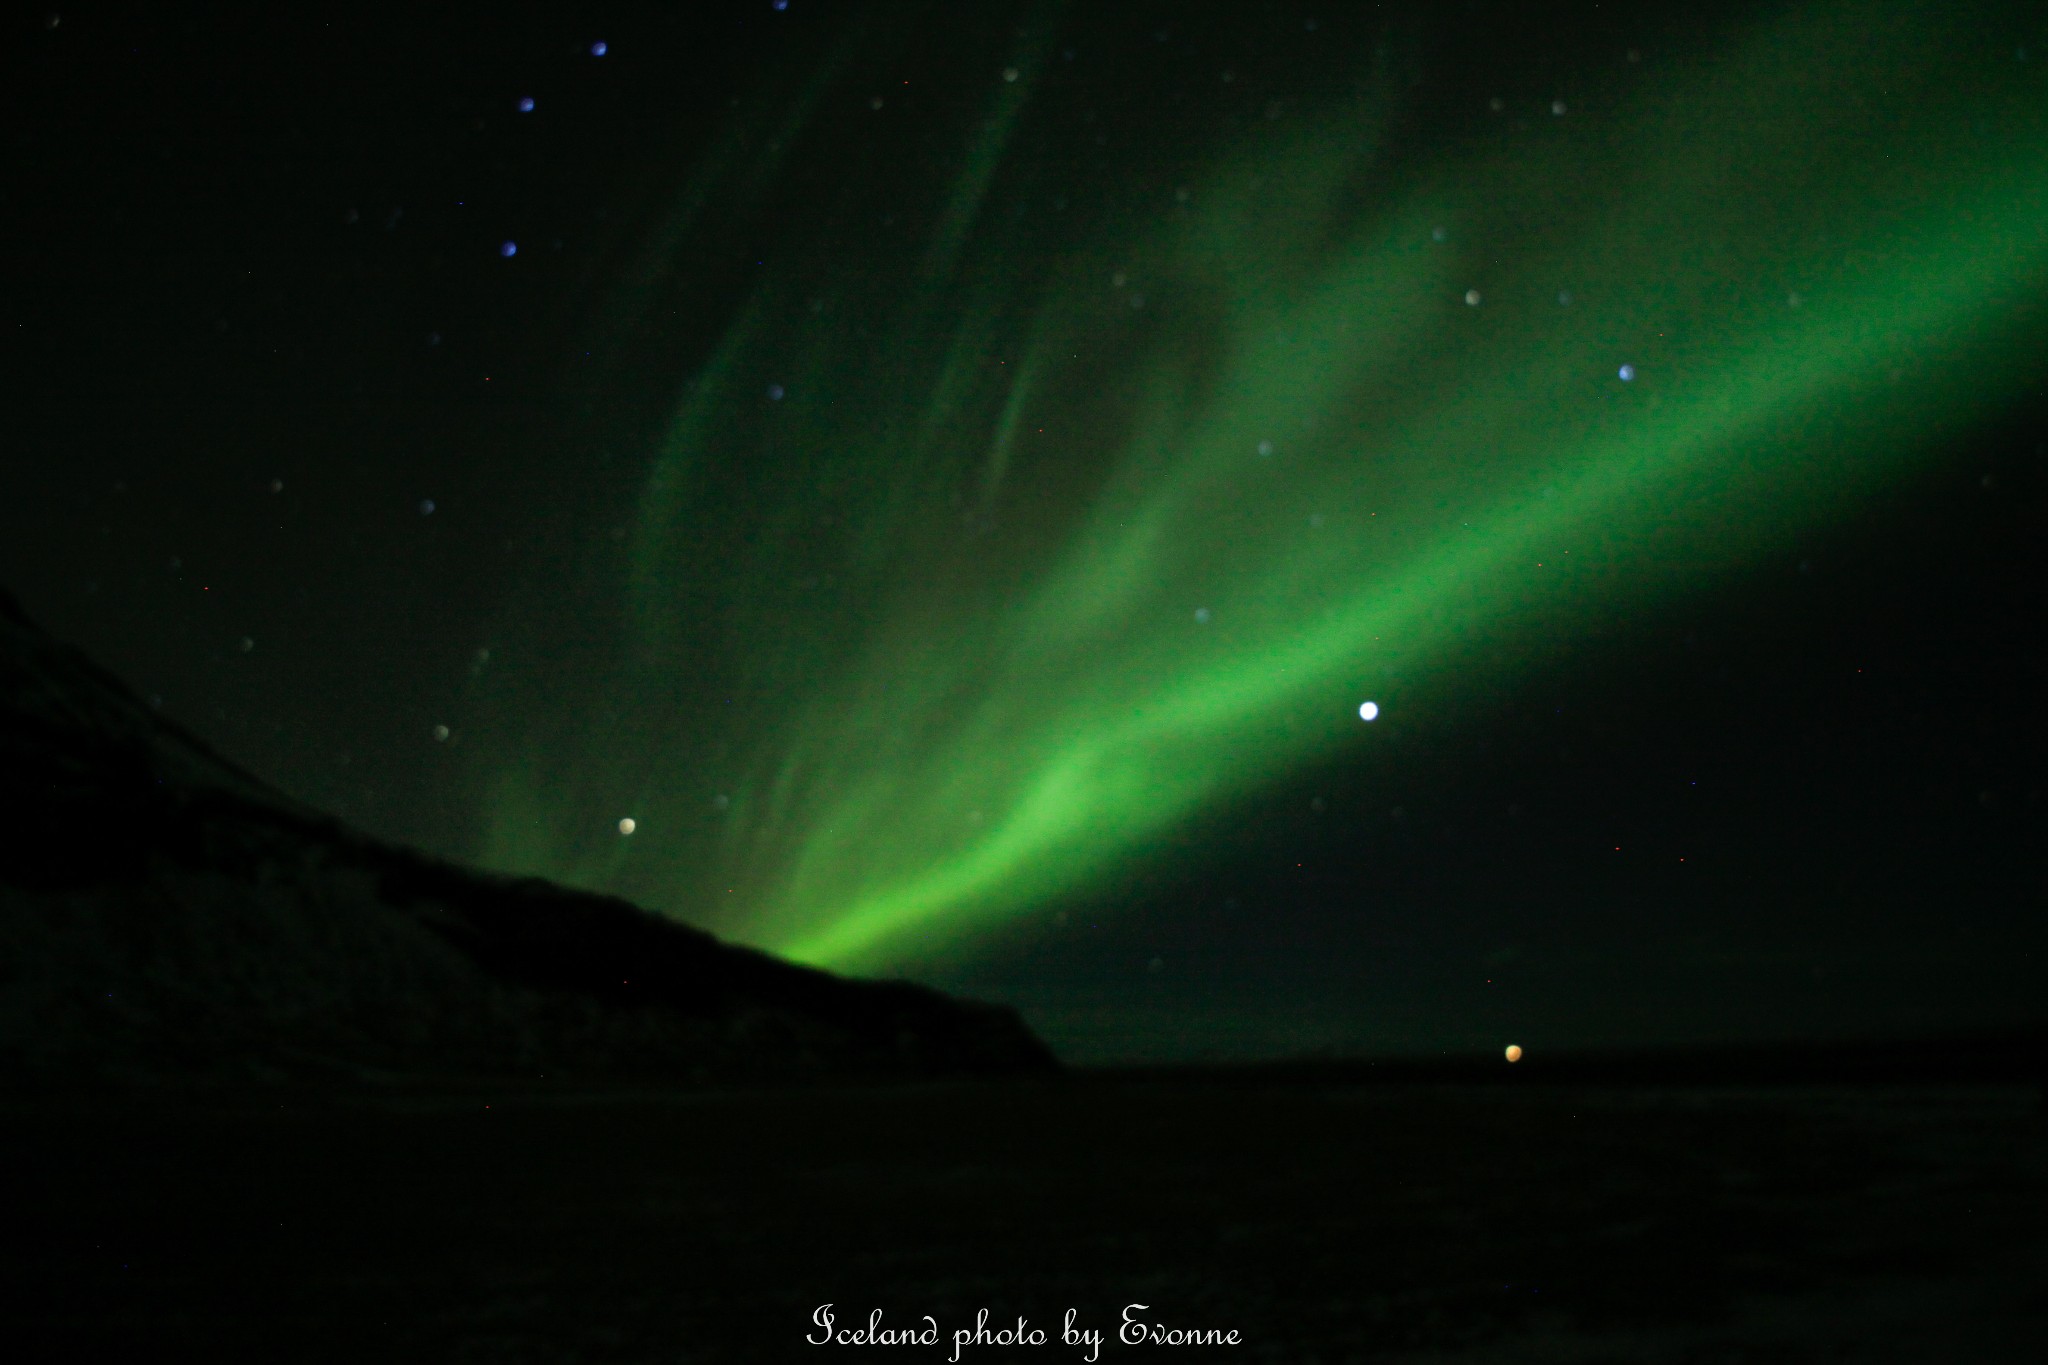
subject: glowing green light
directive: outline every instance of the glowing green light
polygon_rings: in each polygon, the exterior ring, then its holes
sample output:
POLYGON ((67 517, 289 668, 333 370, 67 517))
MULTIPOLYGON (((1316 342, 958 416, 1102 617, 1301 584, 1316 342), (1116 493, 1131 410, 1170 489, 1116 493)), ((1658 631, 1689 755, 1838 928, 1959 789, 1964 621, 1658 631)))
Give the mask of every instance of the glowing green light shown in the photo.
POLYGON ((912 270, 858 330, 789 331, 805 282, 764 282, 684 398, 646 485, 633 545, 632 649, 608 687, 609 730, 574 741, 610 786, 553 780, 542 763, 501 775, 491 860, 610 886, 806 962, 871 967, 905 959, 1089 884, 1204 809, 1245 796, 1307 761, 1381 737, 1416 708, 1453 709, 1479 679, 1507 680, 1545 640, 1707 581, 1805 527, 1845 516, 1937 434, 1981 417, 2029 376, 2048 250, 2048 143, 2040 98, 1947 10, 1818 10, 1645 93, 1589 94, 1514 147, 1445 159, 1428 182, 1376 190, 1374 153, 1389 111, 1307 112, 1219 150, 1149 230, 1034 254, 1028 176, 1011 185, 1003 158, 1033 145, 1031 58, 994 86, 983 131, 912 270), (624 800, 664 834, 601 843, 552 835, 624 800), (756 358, 772 352, 790 398, 765 405, 756 358))

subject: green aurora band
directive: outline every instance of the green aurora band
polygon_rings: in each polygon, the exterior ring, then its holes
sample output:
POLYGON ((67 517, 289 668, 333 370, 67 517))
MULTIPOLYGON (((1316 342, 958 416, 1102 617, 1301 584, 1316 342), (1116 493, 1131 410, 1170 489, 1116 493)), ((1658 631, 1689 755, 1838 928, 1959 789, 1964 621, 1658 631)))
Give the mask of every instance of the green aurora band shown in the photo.
POLYGON ((1130 865, 1195 817, 1247 800, 1306 765, 1370 747, 1408 715, 1478 704, 1555 640, 1715 582, 1801 534, 1853 517, 1942 438, 1987 418, 2036 380, 2048 233, 2048 133, 2038 75, 1986 15, 1929 5, 1823 7, 1768 22, 1686 69, 1626 64, 1576 90, 1567 114, 1477 115, 1471 136, 1410 162, 1396 155, 1403 86, 1383 46, 1298 100, 1185 132, 1121 211, 1055 204, 1092 95, 1060 57, 1064 16, 988 25, 962 152, 924 203, 904 190, 892 250, 834 246, 878 213, 858 182, 894 152, 860 75, 896 69, 858 34, 807 70, 701 163, 622 291, 621 334, 678 298, 711 218, 762 212, 792 179, 816 210, 808 237, 773 257, 678 393, 630 532, 623 650, 583 701, 597 717, 497 774, 487 861, 607 888, 805 963, 887 971, 963 948, 1130 865))

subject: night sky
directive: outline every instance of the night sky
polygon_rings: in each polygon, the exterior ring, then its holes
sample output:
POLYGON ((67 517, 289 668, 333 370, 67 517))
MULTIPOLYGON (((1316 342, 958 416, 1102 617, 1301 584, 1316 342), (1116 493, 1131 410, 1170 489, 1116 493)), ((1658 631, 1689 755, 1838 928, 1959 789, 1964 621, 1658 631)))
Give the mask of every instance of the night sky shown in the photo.
POLYGON ((18 15, 7 41, 8 422, 0 470, 0 575, 34 615, 249 770, 372 833, 466 862, 601 889, 798 960, 1008 1000, 1069 1059, 1180 1059, 1903 1035, 2042 1020, 2048 601, 2048 19, 2028 5, 753 4, 91 7, 18 15))

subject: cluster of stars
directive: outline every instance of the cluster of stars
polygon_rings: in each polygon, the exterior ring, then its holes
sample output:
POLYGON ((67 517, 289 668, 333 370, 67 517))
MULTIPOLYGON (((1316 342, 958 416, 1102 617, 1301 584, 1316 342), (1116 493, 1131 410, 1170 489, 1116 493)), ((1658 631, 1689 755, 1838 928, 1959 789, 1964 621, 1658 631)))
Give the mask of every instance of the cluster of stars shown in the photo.
MULTIPOLYGON (((519 113, 533 113, 537 107, 537 100, 529 94, 515 99, 514 106, 519 113)), ((501 258, 509 259, 518 255, 519 247, 516 240, 508 239, 499 243, 498 252, 501 258)), ((609 53, 609 44, 603 40, 596 40, 589 45, 588 52, 592 57, 601 58, 609 53)), ((432 334, 429 345, 438 344, 439 334, 432 334)), ((777 4, 776 9, 786 8, 786 4, 777 4)))

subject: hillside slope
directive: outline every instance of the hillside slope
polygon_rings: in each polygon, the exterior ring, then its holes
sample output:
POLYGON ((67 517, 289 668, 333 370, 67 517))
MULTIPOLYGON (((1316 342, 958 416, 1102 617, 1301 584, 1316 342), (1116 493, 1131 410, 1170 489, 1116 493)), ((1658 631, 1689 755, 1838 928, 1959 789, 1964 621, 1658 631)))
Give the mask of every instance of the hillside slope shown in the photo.
POLYGON ((849 981, 733 946, 613 898, 475 872, 368 838, 266 786, 152 711, 89 659, 40 631, 0 592, 0 1030, 0 1072, 20 1081, 62 1084, 116 1080, 509 1076, 720 1081, 890 1075, 996 1074, 1049 1069, 1056 1063, 1012 1012, 901 983, 849 981))

